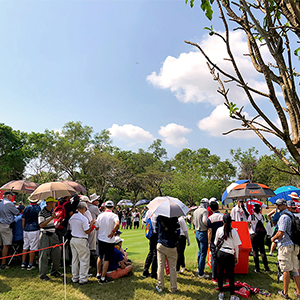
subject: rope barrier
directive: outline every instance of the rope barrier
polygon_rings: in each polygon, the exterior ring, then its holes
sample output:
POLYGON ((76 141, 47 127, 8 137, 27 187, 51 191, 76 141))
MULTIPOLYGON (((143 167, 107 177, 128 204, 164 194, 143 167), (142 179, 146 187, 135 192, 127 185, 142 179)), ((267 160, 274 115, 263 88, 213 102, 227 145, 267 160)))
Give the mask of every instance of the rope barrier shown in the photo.
POLYGON ((57 247, 59 247, 63 245, 64 245, 64 243, 60 243, 62 244, 59 244, 52 246, 47 247, 32 251, 24 252, 8 256, 2 257, 0 257, 0 261, 2 259, 12 258, 11 257, 19 256, 25 254, 36 252, 37 252, 53 248, 53 249, 57 247))

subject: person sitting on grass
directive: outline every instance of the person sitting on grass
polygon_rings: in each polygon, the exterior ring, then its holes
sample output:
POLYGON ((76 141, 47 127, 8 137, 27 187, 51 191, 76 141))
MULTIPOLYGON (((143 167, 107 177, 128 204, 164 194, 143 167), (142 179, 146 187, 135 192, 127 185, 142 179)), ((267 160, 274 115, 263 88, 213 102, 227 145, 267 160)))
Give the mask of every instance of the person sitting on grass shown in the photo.
POLYGON ((133 267, 126 257, 126 261, 122 251, 120 251, 122 248, 122 243, 125 239, 121 239, 119 236, 115 238, 115 246, 112 259, 110 260, 107 275, 109 277, 115 279, 128 275, 133 269, 133 267))

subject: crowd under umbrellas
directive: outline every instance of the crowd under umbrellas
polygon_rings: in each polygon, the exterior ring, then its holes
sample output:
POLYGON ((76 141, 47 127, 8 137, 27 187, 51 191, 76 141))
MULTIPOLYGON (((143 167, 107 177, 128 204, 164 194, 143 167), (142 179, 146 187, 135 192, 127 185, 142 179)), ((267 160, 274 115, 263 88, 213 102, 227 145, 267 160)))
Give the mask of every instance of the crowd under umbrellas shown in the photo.
MULTIPOLYGON (((183 253, 179 252, 178 243, 180 243, 180 237, 184 238, 185 243, 190 244, 185 222, 185 216, 193 212, 196 217, 199 209, 208 210, 207 227, 209 232, 211 223, 213 223, 214 218, 210 219, 211 216, 215 216, 219 209, 217 200, 215 198, 208 201, 205 197, 201 201, 200 207, 195 205, 189 208, 183 202, 176 198, 168 196, 161 196, 152 200, 142 199, 135 203, 131 200, 127 199, 123 199, 117 202, 118 209, 114 212, 128 212, 134 222, 138 215, 138 223, 142 218, 144 226, 149 220, 153 227, 153 236, 157 236, 156 246, 157 268, 156 274, 150 274, 146 267, 147 259, 143 273, 146 277, 150 276, 157 279, 156 291, 160 293, 164 290, 164 277, 165 261, 169 262, 171 293, 177 292, 177 282, 178 264, 182 263, 182 255, 179 263, 177 258, 183 253), (138 207, 142 207, 143 213, 139 213, 138 207), (174 234, 175 231, 178 236, 178 241, 174 234), (181 228, 181 220, 185 225, 181 228)), ((77 212, 85 215, 89 205, 93 203, 90 199, 94 199, 96 195, 96 201, 100 198, 95 194, 89 199, 87 196, 80 196, 76 193, 87 193, 86 189, 81 185, 77 183, 68 181, 62 182, 52 182, 43 184, 39 186, 23 181, 23 183, 14 181, 6 184, 0 188, 20 193, 31 193, 28 199, 32 204, 46 199, 46 206, 50 202, 57 203, 56 199, 69 198, 77 199, 77 212)), ((291 186, 278 188, 274 193, 268 186, 262 184, 245 182, 237 182, 228 187, 224 193, 222 200, 222 204, 226 205, 235 200, 239 203, 243 203, 247 201, 253 201, 254 205, 254 210, 253 215, 260 218, 261 210, 261 202, 251 199, 269 199, 269 201, 276 204, 278 208, 286 206, 286 199, 289 201, 293 193, 296 204, 300 194, 300 190, 291 186)), ((253 228, 253 220, 250 215, 239 221, 247 221, 249 225, 249 232, 255 234, 257 222, 253 228)), ((230 224, 232 218, 228 214, 222 215, 217 218, 221 228, 223 223, 230 224)), ((98 229, 95 219, 90 219, 87 223, 86 231, 90 234, 94 228, 98 229)), ((103 206, 105 211, 113 213, 111 209, 114 205, 112 201, 106 201, 103 206)), ((103 278, 97 270, 97 276, 104 283, 108 281, 105 276, 103 280, 103 278)), ((208 274, 199 274, 199 279, 207 279, 208 274)), ((213 238, 209 243, 217 245, 219 241, 213 238)), ((283 298, 288 294, 285 289, 280 294, 283 298)), ((113 237, 117 232, 118 227, 113 227, 113 237)), ((219 300, 223 297, 222 291, 219 284, 220 291, 219 300)), ((253 247, 253 251, 256 251, 254 245, 255 239, 251 240, 253 247)), ((219 263, 218 257, 213 258, 213 251, 212 254, 212 259, 219 263)), ((213 275, 212 280, 218 283, 217 278, 213 275)), ((236 300, 236 296, 231 294, 231 298, 236 300)), ((148 245, 151 249, 151 237, 148 245)), ((269 270, 267 264, 265 266, 267 272, 269 270)), ((294 271, 295 279, 298 276, 294 271)), ((196 233, 199 230, 195 226, 196 233)), ((61 245, 65 245, 65 239, 61 245)), ((64 267, 64 275, 67 273, 64 267)), ((66 287, 66 275, 64 277, 66 287)), ((210 250, 214 251, 212 245, 210 250)), ((59 273, 52 273, 59 276, 59 273)), ((121 238, 119 243, 123 243, 121 238)), ((256 271, 259 271, 256 266, 256 271)), ((65 256, 63 260, 65 263, 65 256)), ((245 211, 244 205, 243 212, 245 211)))

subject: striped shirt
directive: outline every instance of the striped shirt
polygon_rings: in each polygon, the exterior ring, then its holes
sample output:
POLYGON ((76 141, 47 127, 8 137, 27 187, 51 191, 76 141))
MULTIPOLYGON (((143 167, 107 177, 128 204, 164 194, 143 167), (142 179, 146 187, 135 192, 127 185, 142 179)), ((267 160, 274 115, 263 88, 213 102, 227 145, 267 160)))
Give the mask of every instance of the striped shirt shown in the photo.
MULTIPOLYGON (((50 218, 51 218, 52 214, 52 211, 48 211, 45 206, 45 208, 39 212, 38 220, 39 226, 44 222, 50 218)), ((41 231, 45 231, 54 233, 55 232, 54 219, 52 219, 45 227, 41 228, 41 231)))

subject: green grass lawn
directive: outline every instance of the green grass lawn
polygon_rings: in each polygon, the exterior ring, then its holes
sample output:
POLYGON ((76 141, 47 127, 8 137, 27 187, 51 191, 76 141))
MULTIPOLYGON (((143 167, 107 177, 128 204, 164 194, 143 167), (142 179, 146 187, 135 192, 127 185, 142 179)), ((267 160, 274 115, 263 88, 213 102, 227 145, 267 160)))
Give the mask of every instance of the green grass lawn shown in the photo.
MULTIPOLYGON (((129 299, 217 299, 218 292, 213 289, 216 287, 210 280, 201 280, 196 277, 196 260, 197 246, 194 233, 191 229, 189 232, 191 246, 186 248, 186 263, 187 271, 183 274, 178 274, 178 284, 179 292, 175 294, 171 294, 167 291, 170 287, 169 279, 166 275, 166 288, 164 292, 159 295, 155 290, 156 280, 150 278, 144 279, 142 276, 143 264, 148 252, 148 241, 144 236, 144 231, 140 229, 138 230, 123 230, 122 238, 124 238, 123 248, 128 247, 128 251, 129 258, 133 260, 134 270, 133 275, 116 280, 112 283, 105 285, 99 285, 95 277, 91 278, 89 284, 81 286, 80 285, 71 283, 71 276, 69 268, 67 275, 67 299, 101 299, 105 300, 118 299, 118 300, 129 299)), ((30 271, 20 269, 20 264, 14 264, 10 270, 0 270, 0 300, 25 299, 45 299, 53 300, 64 299, 64 289, 63 280, 54 278, 49 282, 45 282, 39 279, 38 274, 38 269, 30 271)), ((270 267, 273 272, 270 275, 263 272, 259 274, 254 273, 253 257, 250 256, 249 274, 245 275, 236 275, 236 279, 267 290, 272 293, 271 299, 282 299, 277 294, 278 290, 283 288, 282 282, 278 284, 276 280, 277 269, 275 264, 277 257, 268 257, 270 267)), ((292 299, 297 298, 294 296, 295 284, 291 282, 289 294, 292 299)), ((251 295, 249 299, 265 299, 266 297, 262 295, 251 295)), ((96 269, 91 269, 92 273, 96 275, 96 269)), ((225 299, 229 299, 229 294, 227 293, 225 299)), ((211 274, 210 270, 208 267, 206 271, 211 274)))

